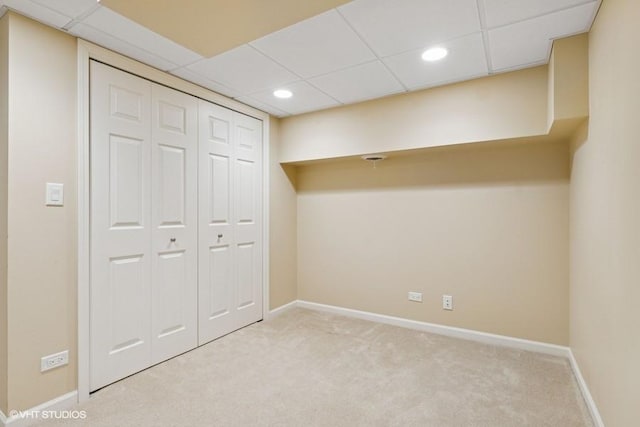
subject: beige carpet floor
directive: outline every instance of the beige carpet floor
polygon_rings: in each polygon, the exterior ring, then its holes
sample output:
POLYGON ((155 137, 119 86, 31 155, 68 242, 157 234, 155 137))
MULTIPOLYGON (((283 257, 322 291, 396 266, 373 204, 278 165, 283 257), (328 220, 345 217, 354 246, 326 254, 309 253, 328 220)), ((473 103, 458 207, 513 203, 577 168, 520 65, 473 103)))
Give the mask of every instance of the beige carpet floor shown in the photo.
POLYGON ((80 421, 59 420, 36 424, 46 426, 235 426, 484 426, 490 427, 515 426, 592 426, 591 421, 566 359, 493 346, 302 309, 294 309, 272 320, 255 324, 98 391, 85 403, 73 409, 86 411, 87 419, 80 421))

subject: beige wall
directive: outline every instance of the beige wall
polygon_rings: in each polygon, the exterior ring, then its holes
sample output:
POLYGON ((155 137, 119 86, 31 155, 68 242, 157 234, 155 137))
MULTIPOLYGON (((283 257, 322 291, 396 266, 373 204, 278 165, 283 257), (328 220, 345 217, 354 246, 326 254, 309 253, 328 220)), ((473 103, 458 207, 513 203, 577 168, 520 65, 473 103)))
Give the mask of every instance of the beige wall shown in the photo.
POLYGON ((640 57, 637 53, 640 36, 640 2, 633 0, 604 0, 589 37, 590 97, 590 121, 583 135, 575 139, 571 180, 571 346, 606 425, 612 427, 636 426, 640 417, 637 392, 640 385, 640 150, 640 128, 637 123, 640 109, 640 57))
POLYGON ((297 299, 297 211, 296 205, 297 199, 295 187, 295 170, 290 167, 279 165, 279 136, 280 120, 276 118, 270 118, 270 170, 269 174, 270 184, 270 222, 269 226, 270 240, 270 289, 269 302, 271 310, 297 299))
POLYGON ((547 134, 547 67, 543 66, 450 85, 287 118, 282 120, 281 162, 291 162, 419 148, 547 134))
POLYGON ((76 389, 76 224, 76 72, 77 62, 76 39, 15 14, 9 14, 9 109, 8 188, 8 298, 10 302, 8 316, 8 409, 26 409, 76 389), (70 365, 44 373, 40 372, 40 357, 67 349, 70 355, 70 365), (65 206, 53 208, 45 206, 45 182, 65 183, 65 206))
POLYGON ((564 345, 568 343, 568 151, 567 144, 522 143, 484 146, 472 145, 436 149, 414 156, 391 157, 378 165, 377 170, 362 160, 348 160, 298 167, 298 295, 299 299, 389 315, 564 345), (442 294, 454 295, 454 311, 441 310, 442 294), (423 292, 424 303, 407 301, 407 291, 423 292))
POLYGON ((589 94, 588 87, 588 34, 581 34, 575 36, 555 41, 549 66, 551 77, 549 104, 549 111, 553 113, 552 120, 563 120, 587 117, 589 112, 588 107, 589 94))
POLYGON ((8 307, 7 300, 7 182, 8 114, 8 67, 9 19, 6 15, 0 19, 0 411, 7 414, 7 311, 8 307))

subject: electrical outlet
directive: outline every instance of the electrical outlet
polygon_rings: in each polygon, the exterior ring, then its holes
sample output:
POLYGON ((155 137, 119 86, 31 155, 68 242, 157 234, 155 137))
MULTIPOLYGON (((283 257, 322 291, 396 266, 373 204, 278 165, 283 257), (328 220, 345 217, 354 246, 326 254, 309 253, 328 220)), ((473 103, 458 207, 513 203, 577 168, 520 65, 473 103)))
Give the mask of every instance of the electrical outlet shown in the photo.
POLYGON ((60 366, 67 365, 69 361, 68 356, 68 350, 66 350, 61 352, 43 357, 41 359, 41 372, 43 372, 60 366))
POLYGON ((418 302, 422 302, 422 293, 418 292, 409 292, 408 295, 408 300, 411 301, 418 302))
POLYGON ((442 298, 442 306, 444 310, 453 310, 453 297, 450 295, 443 295, 442 298))

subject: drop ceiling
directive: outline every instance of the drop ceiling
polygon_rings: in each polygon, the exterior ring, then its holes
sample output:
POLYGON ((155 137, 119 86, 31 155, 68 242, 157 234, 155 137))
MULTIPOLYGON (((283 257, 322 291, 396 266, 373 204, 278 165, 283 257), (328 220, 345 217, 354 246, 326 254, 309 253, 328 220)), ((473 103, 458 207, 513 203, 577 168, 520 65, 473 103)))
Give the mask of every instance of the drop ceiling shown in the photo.
POLYGON ((601 0, 353 0, 313 0, 235 0, 231 2, 220 0, 103 0, 99 3, 95 0, 0 0, 0 4, 25 15, 280 117, 303 113, 544 64, 548 62, 552 40, 589 31, 601 0), (446 47, 450 55, 438 62, 424 62, 421 58, 422 51, 431 46, 446 47), (281 88, 289 89, 294 95, 287 99, 274 98, 273 91, 281 88))

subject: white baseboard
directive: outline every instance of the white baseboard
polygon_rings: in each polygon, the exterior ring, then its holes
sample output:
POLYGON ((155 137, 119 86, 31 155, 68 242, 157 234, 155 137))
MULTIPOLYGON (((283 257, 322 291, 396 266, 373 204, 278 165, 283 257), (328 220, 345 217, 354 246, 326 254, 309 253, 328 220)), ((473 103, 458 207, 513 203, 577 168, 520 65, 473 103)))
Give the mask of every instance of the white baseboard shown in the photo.
POLYGON ((570 352, 568 347, 511 337, 430 323, 374 313, 298 300, 298 307, 327 312, 340 315, 392 325, 457 338, 495 345, 530 351, 557 356, 568 357, 570 352))
POLYGON ((272 310, 267 314, 267 320, 275 317, 298 306, 298 302, 299 301, 295 300, 288 303, 272 310))
MULTIPOLYGON (((357 310, 300 300, 296 300, 270 311, 267 315, 267 319, 273 318, 290 310, 297 307, 355 318, 447 336, 495 345, 567 358, 589 411, 596 427, 605 427, 602 419, 586 383, 582 375, 577 362, 570 348, 568 347, 488 333, 407 319, 357 310)), ((23 412, 33 412, 45 410, 63 410, 71 407, 77 403, 77 391, 73 391, 23 412)), ((18 415, 7 417, 0 410, 0 427, 21 427, 27 425, 34 420, 23 419, 18 415)))
MULTIPOLYGON (((567 358, 589 411, 596 427, 605 427, 602 419, 585 381, 581 373, 577 362, 570 348, 568 347, 488 333, 401 318, 334 306, 299 300, 295 306, 303 308, 371 321, 457 338, 495 345, 567 358)), ((292 303, 286 305, 292 306, 292 303)))
POLYGON ((570 349, 569 356, 569 360, 575 377, 585 402, 588 409, 592 417, 594 423, 596 427, 604 427, 604 423, 598 410, 594 400, 589 390, 585 380, 581 373, 581 371, 572 351, 570 349))
POLYGON ((60 411, 68 409, 72 407, 78 403, 78 398, 77 391, 73 391, 41 404, 29 409, 17 412, 12 410, 9 417, 6 417, 0 410, 0 427, 21 427, 30 425, 41 420, 36 417, 21 417, 19 413, 27 413, 36 414, 42 411, 60 411))

